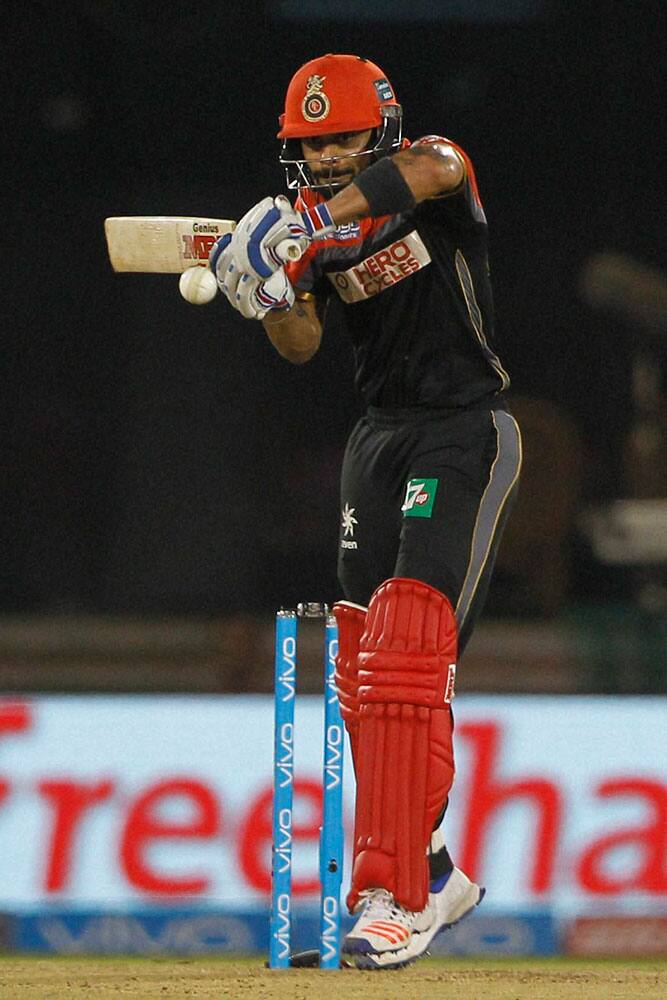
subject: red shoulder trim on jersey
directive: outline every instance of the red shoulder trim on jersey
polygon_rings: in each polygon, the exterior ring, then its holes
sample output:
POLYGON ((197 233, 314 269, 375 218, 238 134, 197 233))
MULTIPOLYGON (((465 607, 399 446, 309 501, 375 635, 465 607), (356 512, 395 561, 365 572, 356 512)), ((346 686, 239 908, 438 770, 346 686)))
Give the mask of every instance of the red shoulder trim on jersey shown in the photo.
POLYGON ((483 208, 474 168, 471 160, 467 153, 456 143, 446 137, 437 135, 427 135, 416 140, 410 145, 424 145, 440 143, 444 143, 455 149, 457 153, 461 156, 465 164, 467 176, 470 182, 470 186, 475 199, 480 207, 483 208))

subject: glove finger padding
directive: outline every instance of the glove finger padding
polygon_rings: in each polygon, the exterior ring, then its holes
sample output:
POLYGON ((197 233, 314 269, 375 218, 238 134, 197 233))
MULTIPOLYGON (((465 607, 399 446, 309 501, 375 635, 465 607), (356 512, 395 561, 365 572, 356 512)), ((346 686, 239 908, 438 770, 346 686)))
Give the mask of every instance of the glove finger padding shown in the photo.
POLYGON ((244 275, 230 259, 227 264, 223 271, 222 259, 218 262, 219 268, 217 276, 218 286, 232 306, 238 309, 238 287, 244 275))
POLYGON ((278 195, 274 200, 275 207, 280 211, 281 215, 282 228, 277 227, 269 243, 278 251, 280 242, 285 239, 297 242, 302 253, 306 251, 312 239, 304 226, 302 214, 295 211, 288 198, 283 195, 278 195))
POLYGON ((279 244, 285 240, 296 240, 303 252, 310 242, 300 222, 300 216, 294 210, 285 196, 278 196, 274 199, 270 197, 265 198, 246 213, 237 225, 232 237, 231 246, 237 266, 244 272, 265 280, 281 267, 283 262, 279 252, 279 244))
POLYGON ((353 911, 364 888, 382 887, 407 909, 421 912, 427 904, 429 880, 427 851, 433 826, 447 797, 454 776, 451 703, 457 648, 457 627, 452 605, 443 593, 417 580, 394 578, 384 582, 371 597, 358 657, 359 727, 353 873, 348 905, 353 911))
MULTIPOLYGON (((228 249, 232 238, 231 234, 226 234, 216 240, 209 254, 209 266, 213 273, 217 276, 218 264, 225 253, 228 249)), ((224 258, 220 267, 224 269, 225 263, 224 258)))
POLYGON ((295 299, 294 289, 286 275, 284 269, 277 271, 265 282, 259 284, 255 294, 255 300, 259 309, 258 318, 263 318, 269 311, 281 311, 289 309, 294 305, 295 299))
POLYGON ((276 222, 281 218, 279 210, 274 207, 274 198, 266 197, 248 211, 237 224, 233 234, 231 246, 237 266, 245 273, 250 273, 256 277, 265 280, 281 265, 279 260, 272 260, 263 252, 261 242, 263 237, 276 222))
POLYGON ((244 273, 239 269, 236 263, 230 235, 226 235, 215 243, 209 256, 209 265, 214 271, 219 289, 236 309, 236 302, 237 287, 244 273))
POLYGON ((237 281, 234 299, 229 301, 245 318, 262 320, 270 311, 279 311, 288 309, 294 304, 295 298, 293 287, 287 278, 282 268, 264 283, 250 274, 243 274, 237 281))
POLYGON ((258 306, 256 299, 257 290, 261 284, 260 280, 248 274, 244 274, 240 278, 236 287, 235 301, 231 303, 246 319, 256 319, 263 318, 258 314, 263 311, 258 306))

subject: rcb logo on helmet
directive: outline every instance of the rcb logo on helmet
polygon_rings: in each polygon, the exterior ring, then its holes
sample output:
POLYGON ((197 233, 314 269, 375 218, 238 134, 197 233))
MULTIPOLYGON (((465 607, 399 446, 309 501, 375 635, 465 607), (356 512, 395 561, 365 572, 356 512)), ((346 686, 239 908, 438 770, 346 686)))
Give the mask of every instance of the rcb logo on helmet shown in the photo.
POLYGON ((326 118, 330 110, 330 102, 327 96, 322 89, 326 78, 315 74, 309 77, 306 84, 306 93, 302 103, 302 113, 305 120, 309 122, 317 122, 326 118))

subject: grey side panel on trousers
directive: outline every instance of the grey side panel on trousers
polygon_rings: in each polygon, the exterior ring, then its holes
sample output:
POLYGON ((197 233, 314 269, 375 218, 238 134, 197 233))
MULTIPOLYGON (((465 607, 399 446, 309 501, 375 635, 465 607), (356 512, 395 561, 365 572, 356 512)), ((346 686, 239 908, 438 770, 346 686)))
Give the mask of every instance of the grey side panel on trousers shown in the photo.
POLYGON ((473 534, 467 571, 455 610, 459 631, 463 628, 489 560, 495 557, 495 540, 498 529, 501 525, 506 506, 519 477, 522 457, 521 438, 517 423, 511 415, 505 411, 495 410, 492 415, 497 437, 497 453, 491 468, 487 485, 480 502, 473 534))

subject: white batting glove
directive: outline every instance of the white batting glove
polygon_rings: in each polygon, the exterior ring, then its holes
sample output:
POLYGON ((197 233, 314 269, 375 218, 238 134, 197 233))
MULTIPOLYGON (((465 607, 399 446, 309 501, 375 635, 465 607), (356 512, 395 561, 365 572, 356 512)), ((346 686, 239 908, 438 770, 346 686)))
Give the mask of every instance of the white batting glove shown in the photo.
POLYGON ((294 290, 282 267, 276 271, 265 281, 251 274, 242 272, 237 265, 233 251, 230 235, 225 235, 214 246, 209 257, 209 263, 216 276, 218 286, 233 308, 249 319, 262 319, 269 311, 287 309, 295 303, 294 290))
POLYGON ((293 287, 287 277, 282 267, 264 282, 245 274, 237 286, 236 299, 236 307, 241 314, 247 318, 261 320, 270 312, 287 310, 293 306, 295 301, 295 295, 293 287))
POLYGON ((267 197, 252 208, 238 223, 229 241, 229 247, 236 267, 243 273, 251 274, 258 278, 267 279, 285 263, 288 240, 298 253, 303 253, 313 239, 326 235, 336 229, 326 205, 322 204, 305 213, 296 213, 287 198, 281 195, 274 198, 267 197))
POLYGON ((245 273, 251 274, 258 278, 267 279, 283 265, 284 261, 278 250, 279 244, 286 240, 299 240, 299 250, 305 249, 306 241, 300 240, 301 234, 300 227, 294 232, 290 223, 297 223, 297 216, 286 197, 280 196, 276 198, 266 197, 246 213, 238 223, 232 235, 231 246, 236 265, 245 273))

